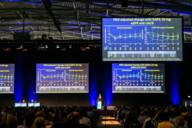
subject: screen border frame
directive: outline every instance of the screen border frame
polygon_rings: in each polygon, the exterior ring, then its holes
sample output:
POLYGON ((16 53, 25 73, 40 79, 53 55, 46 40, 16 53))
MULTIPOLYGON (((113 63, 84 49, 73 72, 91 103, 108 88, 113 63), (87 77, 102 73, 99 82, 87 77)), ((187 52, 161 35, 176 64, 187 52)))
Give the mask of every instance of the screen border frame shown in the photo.
POLYGON ((6 95, 4 94, 8 95, 16 93, 15 92, 15 78, 16 74, 15 69, 16 71, 16 66, 15 65, 17 64, 13 63, 0 63, 0 65, 3 64, 5 64, 10 65, 10 64, 14 66, 14 73, 13 74, 14 78, 13 83, 14 83, 13 87, 14 85, 12 93, 11 91, 9 92, 0 92, 0 95, 6 95))
POLYGON ((159 16, 155 17, 149 16, 145 17, 147 16, 136 17, 132 16, 118 17, 114 17, 108 16, 110 17, 102 17, 101 22, 101 32, 100 36, 101 40, 102 45, 101 43, 102 53, 102 61, 105 62, 182 62, 184 57, 182 56, 184 56, 183 54, 184 52, 183 53, 184 49, 183 51, 184 47, 183 49, 184 45, 183 47, 184 43, 184 18, 181 16, 159 16), (155 58, 151 60, 105 60, 104 57, 103 40, 102 36, 103 38, 103 19, 111 19, 114 18, 176 18, 181 19, 181 37, 182 35, 181 39, 182 43, 181 41, 181 58, 178 59, 180 60, 155 60, 155 58))
POLYGON ((89 74, 90 70, 89 67, 90 69, 89 63, 70 63, 66 62, 68 63, 36 63, 36 67, 35 65, 36 69, 35 74, 35 93, 38 94, 89 94, 89 91, 90 87, 89 89, 90 83, 90 79, 89 81, 90 75, 89 77, 90 73, 89 74), (41 91, 37 92, 37 65, 39 64, 87 64, 88 66, 88 73, 87 71, 88 75, 87 73, 88 77, 88 84, 87 91, 85 92, 39 92, 41 91))
POLYGON ((165 68, 165 64, 163 63, 154 63, 156 62, 152 63, 146 63, 148 62, 144 63, 146 62, 142 63, 137 63, 139 62, 134 63, 134 62, 132 63, 128 62, 130 63, 123 62, 119 62, 121 63, 115 62, 117 63, 112 63, 111 66, 111 73, 112 71, 111 76, 111 80, 112 94, 165 94, 166 93, 166 89, 165 84, 166 86, 166 80, 165 82, 166 78, 166 75, 165 77, 166 72, 165 74, 166 69, 165 68), (155 64, 162 65, 163 69, 163 84, 164 84, 161 91, 159 92, 150 91, 152 92, 147 91, 149 92, 140 91, 130 92, 131 91, 123 92, 116 92, 118 91, 114 92, 113 89, 113 64, 155 64))

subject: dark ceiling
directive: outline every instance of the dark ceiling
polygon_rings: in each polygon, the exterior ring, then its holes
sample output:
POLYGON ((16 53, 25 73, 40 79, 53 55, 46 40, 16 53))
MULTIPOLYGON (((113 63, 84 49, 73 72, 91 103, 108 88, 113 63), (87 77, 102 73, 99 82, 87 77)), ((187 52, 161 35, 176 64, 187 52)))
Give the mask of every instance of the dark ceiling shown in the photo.
POLYGON ((117 17, 140 16, 151 16, 155 17, 160 16, 183 16, 184 20, 185 40, 192 40, 191 27, 192 21, 191 17, 192 13, 192 0, 185 0, 185 2, 178 0, 166 0, 162 1, 154 0, 94 0, 0 0, 0 39, 13 39, 13 33, 18 32, 25 31, 31 33, 31 39, 36 39, 41 38, 42 34, 46 34, 54 39, 60 40, 82 39, 87 40, 100 39, 101 25, 101 17, 117 17))

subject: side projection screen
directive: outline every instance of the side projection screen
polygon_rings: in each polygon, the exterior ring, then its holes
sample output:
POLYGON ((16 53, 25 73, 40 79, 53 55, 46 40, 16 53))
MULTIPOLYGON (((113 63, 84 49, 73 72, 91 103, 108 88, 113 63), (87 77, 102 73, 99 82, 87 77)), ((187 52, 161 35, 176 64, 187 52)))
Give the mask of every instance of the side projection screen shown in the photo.
POLYGON ((7 93, 14 93, 14 76, 15 68, 14 64, 0 64, 0 93, 6 94, 7 93))
POLYGON ((89 64, 72 64, 66 63, 68 64, 37 64, 36 67, 36 92, 39 93, 88 93, 89 80, 88 65, 89 64))
POLYGON ((102 43, 103 61, 182 61, 182 42, 183 38, 182 29, 182 18, 102 18, 102 43))
POLYGON ((165 89, 164 88, 164 65, 162 64, 119 64, 116 63, 112 64, 112 92, 115 93, 164 93, 165 89))

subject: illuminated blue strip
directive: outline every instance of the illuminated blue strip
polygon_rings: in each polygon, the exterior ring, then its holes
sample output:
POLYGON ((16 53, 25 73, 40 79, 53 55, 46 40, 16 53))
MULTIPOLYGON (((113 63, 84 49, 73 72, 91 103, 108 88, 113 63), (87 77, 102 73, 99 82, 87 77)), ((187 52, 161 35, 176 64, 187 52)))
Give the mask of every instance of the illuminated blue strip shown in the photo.
POLYGON ((179 105, 180 103, 179 87, 179 78, 178 74, 177 70, 178 72, 177 68, 173 68, 172 71, 171 78, 172 76, 171 81, 171 103, 174 105, 179 105))
POLYGON ((96 106, 97 103, 98 91, 97 77, 97 73, 95 72, 97 72, 94 67, 96 66, 94 64, 90 64, 89 67, 91 74, 90 75, 89 90, 89 102, 91 106, 96 106))
POLYGON ((23 75, 24 77, 23 72, 23 67, 22 69, 23 65, 23 57, 22 57, 18 55, 17 60, 16 58, 15 71, 15 83, 14 92, 15 102, 21 102, 23 98, 23 88, 24 84, 23 80, 24 82, 23 78, 24 80, 23 75))
POLYGON ((104 90, 105 91, 104 94, 105 105, 108 106, 110 106, 112 103, 112 80, 111 76, 112 72, 111 69, 112 71, 112 65, 110 64, 108 65, 106 65, 105 70, 104 78, 102 78, 106 81, 103 82, 104 90))

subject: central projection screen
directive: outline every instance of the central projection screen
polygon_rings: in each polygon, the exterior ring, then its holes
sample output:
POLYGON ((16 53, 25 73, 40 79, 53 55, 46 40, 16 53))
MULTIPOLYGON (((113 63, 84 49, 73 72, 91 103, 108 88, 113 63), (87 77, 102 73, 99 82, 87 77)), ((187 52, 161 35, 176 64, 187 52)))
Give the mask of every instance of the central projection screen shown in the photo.
POLYGON ((66 63, 64 64, 37 64, 36 67, 36 93, 88 93, 89 88, 89 73, 88 68, 89 68, 88 64, 82 63, 81 64, 79 63, 71 64, 73 63, 66 63))
POLYGON ((103 61, 182 61, 182 43, 183 39, 182 26, 182 18, 102 18, 102 45, 103 61))
POLYGON ((123 63, 119 64, 116 63, 112 64, 112 92, 115 93, 164 93, 165 89, 164 88, 164 65, 162 64, 125 64, 123 63))
POLYGON ((7 94, 12 93, 14 93, 14 81, 15 65, 13 64, 0 64, 0 93, 6 94, 7 92, 7 94))

